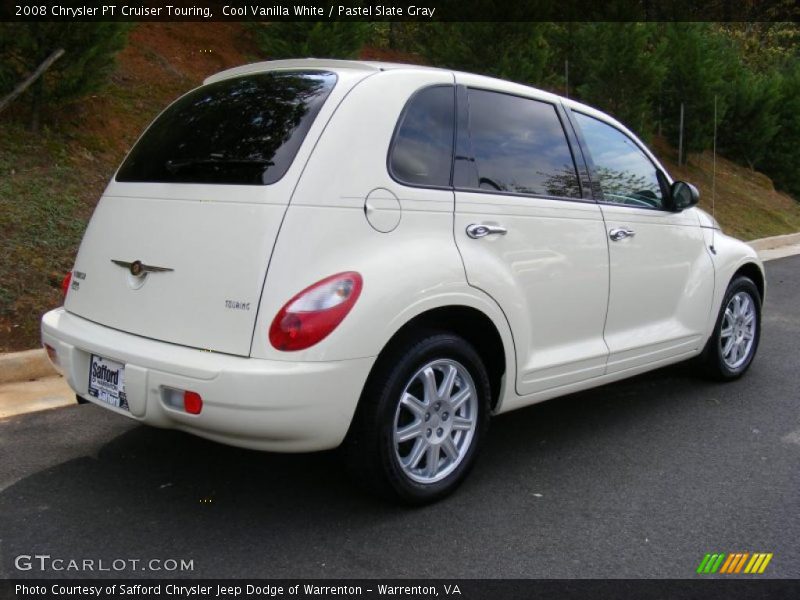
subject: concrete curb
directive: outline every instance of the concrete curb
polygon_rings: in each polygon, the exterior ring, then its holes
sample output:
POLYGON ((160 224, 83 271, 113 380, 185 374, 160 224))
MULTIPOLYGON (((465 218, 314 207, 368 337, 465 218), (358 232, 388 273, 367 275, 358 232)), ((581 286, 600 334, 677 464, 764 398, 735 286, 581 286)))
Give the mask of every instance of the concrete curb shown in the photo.
MULTIPOLYGON (((57 374, 43 349, 31 350, 4 354, 0 354, 0 384, 27 381, 53 376, 57 374)), ((800 253, 800 232, 776 236, 749 241, 749 245, 759 252, 763 260, 768 260, 797 253, 800 253), (796 251, 790 247, 797 246, 796 251), (780 251, 785 248, 785 252, 780 251)))
POLYGON ((782 247, 800 244, 800 232, 796 233, 775 236, 754 240, 747 242, 751 247, 760 252, 766 250, 776 249, 782 247))
POLYGON ((27 381, 58 375, 48 358, 45 350, 39 349, 24 351, 4 354, 0 354, 0 384, 23 381, 27 381))

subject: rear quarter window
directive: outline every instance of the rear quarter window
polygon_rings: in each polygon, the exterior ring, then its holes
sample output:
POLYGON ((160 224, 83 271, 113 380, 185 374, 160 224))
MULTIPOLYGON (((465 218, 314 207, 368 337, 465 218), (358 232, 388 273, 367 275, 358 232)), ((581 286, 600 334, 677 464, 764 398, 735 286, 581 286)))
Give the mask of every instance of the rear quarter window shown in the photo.
POLYGON ((199 183, 216 184, 268 185, 279 181, 291 165, 308 131, 336 82, 336 74, 324 71, 273 71, 228 79, 203 86, 183 96, 164 111, 148 129, 130 153, 117 173, 116 180, 123 182, 199 183))
POLYGON ((389 161, 390 172, 395 179, 402 183, 414 186, 447 187, 450 185, 455 123, 455 87, 448 85, 440 85, 421 89, 412 96, 402 114, 391 145, 389 161))

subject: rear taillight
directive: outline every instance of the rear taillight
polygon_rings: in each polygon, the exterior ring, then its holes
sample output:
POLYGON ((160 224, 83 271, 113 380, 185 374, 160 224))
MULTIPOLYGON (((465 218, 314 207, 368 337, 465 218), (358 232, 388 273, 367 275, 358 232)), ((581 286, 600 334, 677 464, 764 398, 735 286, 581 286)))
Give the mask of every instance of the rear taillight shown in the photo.
POLYGON ((342 321, 353 307, 362 291, 362 279, 359 273, 353 272, 344 272, 326 278, 303 290, 287 302, 274 318, 269 331, 270 342, 276 349, 284 351, 296 351, 310 347, 327 337, 342 321))
POLYGON ((72 276, 72 271, 68 271, 62 281, 61 285, 62 295, 65 302, 71 282, 72 276))

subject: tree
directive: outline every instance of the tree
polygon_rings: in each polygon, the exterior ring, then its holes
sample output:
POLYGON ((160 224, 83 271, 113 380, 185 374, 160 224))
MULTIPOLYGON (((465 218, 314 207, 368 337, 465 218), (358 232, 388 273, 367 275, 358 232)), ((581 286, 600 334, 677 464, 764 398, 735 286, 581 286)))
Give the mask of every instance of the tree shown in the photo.
POLYGON ((718 122, 724 118, 727 102, 727 89, 737 70, 736 53, 732 44, 707 23, 680 23, 666 25, 661 28, 665 46, 666 71, 661 94, 663 105, 663 126, 665 134, 674 146, 678 146, 680 105, 684 103, 684 127, 683 146, 685 151, 700 151, 711 147, 713 138, 714 99, 717 95, 717 114, 718 122))
POLYGON ((269 59, 313 57, 318 58, 337 58, 344 59, 356 57, 367 37, 371 33, 370 24, 366 22, 345 21, 323 22, 281 22, 255 23, 252 29, 256 42, 265 53, 269 59))
POLYGON ((553 27, 548 23, 474 22, 437 22, 418 26, 414 30, 412 48, 433 65, 489 75, 538 86, 543 80, 549 52, 546 35, 553 27))
POLYGON ((607 112, 646 137, 652 132, 654 102, 666 70, 663 58, 662 47, 657 38, 655 26, 645 23, 588 23, 573 31, 573 44, 577 41, 572 59, 574 85, 578 98, 607 112))
POLYGON ((779 89, 780 99, 777 106, 777 122, 779 130, 768 147, 761 164, 765 172, 772 177, 777 187, 794 195, 796 199, 800 199, 800 180, 797 175, 800 171, 800 153, 798 149, 800 145, 800 63, 796 59, 794 64, 785 72, 780 80, 779 89))
POLYGON ((125 46, 130 25, 122 23, 61 23, 34 22, 28 23, 0 24, 0 97, 10 91, 18 83, 27 77, 49 56, 59 48, 65 49, 64 55, 25 92, 30 110, 30 127, 34 130, 38 129, 43 111, 74 100, 101 88, 114 67, 114 55, 125 46))
POLYGON ((727 108, 724 118, 719 124, 718 145, 720 152, 732 159, 745 162, 752 170, 759 166, 779 128, 778 104, 781 100, 781 77, 775 72, 757 73, 743 67, 731 83, 726 95, 727 108))
POLYGON ((737 22, 720 24, 717 28, 723 33, 735 44, 741 61, 750 68, 756 70, 763 70, 785 65, 788 61, 797 56, 798 41, 800 43, 800 24, 793 22, 737 22))

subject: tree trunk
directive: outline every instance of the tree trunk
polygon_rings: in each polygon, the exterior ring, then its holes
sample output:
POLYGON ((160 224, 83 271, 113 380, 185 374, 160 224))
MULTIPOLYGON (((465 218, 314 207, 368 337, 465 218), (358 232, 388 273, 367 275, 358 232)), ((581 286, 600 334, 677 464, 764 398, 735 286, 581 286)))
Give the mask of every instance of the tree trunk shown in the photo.
POLYGON ((40 64, 34 72, 12 90, 13 91, 0 100, 0 112, 2 112, 6 107, 29 87, 35 83, 39 89, 39 101, 41 98, 41 82, 40 78, 64 53, 64 49, 58 49, 52 53, 40 64))
POLYGON ((42 80, 37 80, 33 85, 32 91, 31 114, 29 129, 32 133, 38 133, 40 129, 41 109, 43 90, 42 80))

